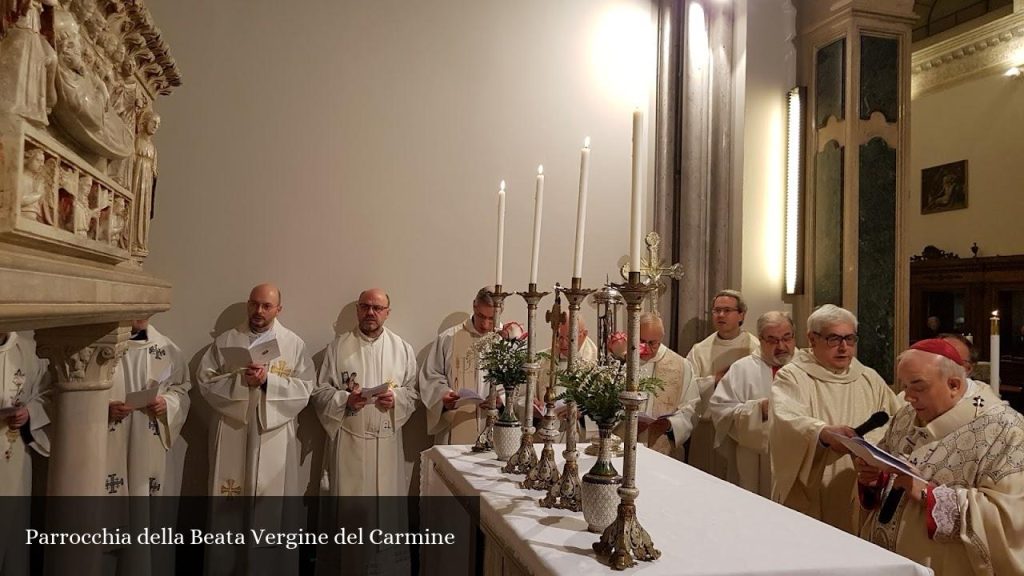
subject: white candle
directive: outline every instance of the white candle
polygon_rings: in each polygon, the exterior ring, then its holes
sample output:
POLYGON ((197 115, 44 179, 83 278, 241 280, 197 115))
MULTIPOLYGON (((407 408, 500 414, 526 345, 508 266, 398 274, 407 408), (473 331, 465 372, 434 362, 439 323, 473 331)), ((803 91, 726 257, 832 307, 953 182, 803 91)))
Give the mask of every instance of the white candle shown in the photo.
POLYGON ((503 244, 506 196, 505 189, 505 181, 502 179, 498 193, 498 215, 497 238, 497 251, 496 262, 495 285, 498 286, 502 285, 503 253, 503 244))
POLYGON ((539 164, 537 172, 534 219, 533 228, 533 237, 531 267, 530 284, 536 284, 537 282, 539 263, 539 249, 542 219, 542 212, 544 183, 543 166, 539 164))
POLYGON ((577 220, 573 272, 573 278, 582 278, 582 267, 584 244, 584 235, 586 216, 586 208, 589 173, 590 138, 587 137, 584 142, 584 146, 581 151, 580 174, 577 220))
POLYGON ((991 320, 990 351, 990 384, 993 391, 999 396, 1000 380, 1000 334, 998 310, 992 312, 991 320))
POLYGON ((630 272, 639 272, 641 263, 642 210, 642 153, 643 131, 643 113, 637 108, 633 113, 632 140, 632 170, 630 216, 630 272))

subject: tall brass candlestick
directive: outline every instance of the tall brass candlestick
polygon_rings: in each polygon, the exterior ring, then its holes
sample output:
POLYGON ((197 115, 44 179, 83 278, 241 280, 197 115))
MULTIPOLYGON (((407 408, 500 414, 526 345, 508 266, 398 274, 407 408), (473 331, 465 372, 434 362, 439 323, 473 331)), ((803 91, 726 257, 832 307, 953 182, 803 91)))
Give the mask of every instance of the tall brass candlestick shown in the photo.
POLYGON ((556 355, 558 347, 558 334, 561 321, 561 287, 556 283, 555 290, 555 301, 552 307, 546 314, 546 318, 552 330, 552 355, 550 359, 549 381, 544 399, 546 406, 545 414, 542 421, 540 435, 544 439, 544 443, 539 462, 528 473, 520 487, 527 489, 547 491, 552 484, 556 484, 559 480, 559 472, 554 459, 553 445, 559 436, 558 421, 555 411, 554 377, 557 366, 557 360, 556 355))
POLYGON ((528 363, 526 367, 528 375, 522 419, 522 436, 520 448, 515 454, 511 456, 502 470, 507 473, 528 474, 538 464, 538 457, 533 443, 535 429, 533 425, 533 405, 539 369, 539 365, 535 361, 535 336, 536 314, 539 301, 549 292, 538 292, 536 283, 530 283, 527 292, 517 292, 526 301, 528 309, 527 324, 527 357, 528 363))
MULTIPOLYGON (((582 510, 581 485, 578 468, 576 443, 578 438, 578 411, 575 403, 566 402, 567 426, 566 431, 566 447, 564 452, 565 462, 559 482, 550 488, 547 496, 541 502, 542 506, 578 511, 582 510)), ((582 280, 578 276, 571 279, 571 287, 564 291, 569 304, 569 320, 568 324, 569 340, 567 359, 567 366, 570 371, 575 367, 578 354, 578 330, 579 314, 581 303, 593 290, 582 288, 582 280)), ((558 353, 553 349, 553 354, 558 353)))
MULTIPOLYGON (((479 434, 475 444, 472 448, 472 452, 484 452, 493 450, 493 434, 494 426, 498 416, 497 405, 498 389, 498 385, 492 382, 490 386, 490 391, 486 406, 486 424, 484 430, 479 434)), ((500 324, 504 299, 510 294, 502 292, 502 287, 499 283, 490 294, 495 304, 494 326, 496 330, 500 324)))
POLYGON ((637 560, 650 561, 660 557, 661 552, 655 548, 652 540, 637 518, 635 501, 639 493, 636 483, 637 411, 648 395, 639 390, 639 317, 642 304, 648 291, 657 288, 642 284, 639 272, 630 272, 627 284, 618 287, 627 304, 627 338, 628 346, 626 390, 619 395, 625 410, 626 435, 625 440, 623 482, 618 490, 621 500, 617 510, 617 517, 604 531, 599 542, 592 546, 599 557, 607 558, 613 569, 622 570, 635 565, 637 560))

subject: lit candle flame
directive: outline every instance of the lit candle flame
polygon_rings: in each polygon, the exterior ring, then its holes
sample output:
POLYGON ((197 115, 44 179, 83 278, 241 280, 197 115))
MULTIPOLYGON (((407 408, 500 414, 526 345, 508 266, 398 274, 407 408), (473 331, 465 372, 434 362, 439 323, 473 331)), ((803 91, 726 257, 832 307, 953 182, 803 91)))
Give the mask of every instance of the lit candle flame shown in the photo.
POLYGON ((585 138, 584 143, 584 148, 590 148, 590 144, 591 140, 589 136, 585 138))
POLYGON ((992 315, 994 318, 998 318, 999 314, 998 310, 994 310, 992 311, 992 315))
POLYGON ((500 190, 503 191, 505 190, 506 186, 506 184, 504 180, 503 179, 500 183, 500 190))
POLYGON ((543 173, 543 165, 538 165, 538 169, 537 171, 538 175, 542 175, 543 173))

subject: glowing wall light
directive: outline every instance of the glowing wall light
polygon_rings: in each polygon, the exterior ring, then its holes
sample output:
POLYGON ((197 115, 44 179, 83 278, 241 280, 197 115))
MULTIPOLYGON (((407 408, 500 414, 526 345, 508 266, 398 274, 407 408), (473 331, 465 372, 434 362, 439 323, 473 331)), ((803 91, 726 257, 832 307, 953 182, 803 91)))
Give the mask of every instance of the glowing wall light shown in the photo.
POLYGON ((800 238, 801 216, 802 170, 803 114, 804 88, 798 87, 788 91, 787 104, 787 136, 785 210, 785 286, 786 294, 790 295, 802 293, 803 276, 802 265, 802 254, 800 238))

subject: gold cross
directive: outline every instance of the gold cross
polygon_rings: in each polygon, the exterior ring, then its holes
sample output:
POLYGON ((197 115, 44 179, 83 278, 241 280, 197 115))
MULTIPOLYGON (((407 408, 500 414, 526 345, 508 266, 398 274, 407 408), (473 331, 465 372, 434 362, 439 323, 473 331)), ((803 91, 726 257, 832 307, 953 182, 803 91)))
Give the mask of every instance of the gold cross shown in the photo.
POLYGON ((236 481, 232 479, 228 479, 220 488, 220 494, 227 496, 239 496, 241 493, 241 487, 236 481))
MULTIPOLYGON (((662 278, 666 276, 675 280, 681 280, 684 275, 681 263, 665 266, 659 254, 660 236, 657 232, 649 232, 645 238, 649 256, 641 258, 640 269, 641 276, 646 278, 645 284, 658 287, 649 293, 648 310, 654 312, 658 311, 660 294, 666 290, 668 285, 662 278)), ((628 262, 621 267, 620 273, 624 279, 628 281, 628 262)))
POLYGON ((293 371, 287 368, 287 364, 285 360, 280 360, 271 364, 270 372, 279 376, 283 378, 291 378, 293 371))

